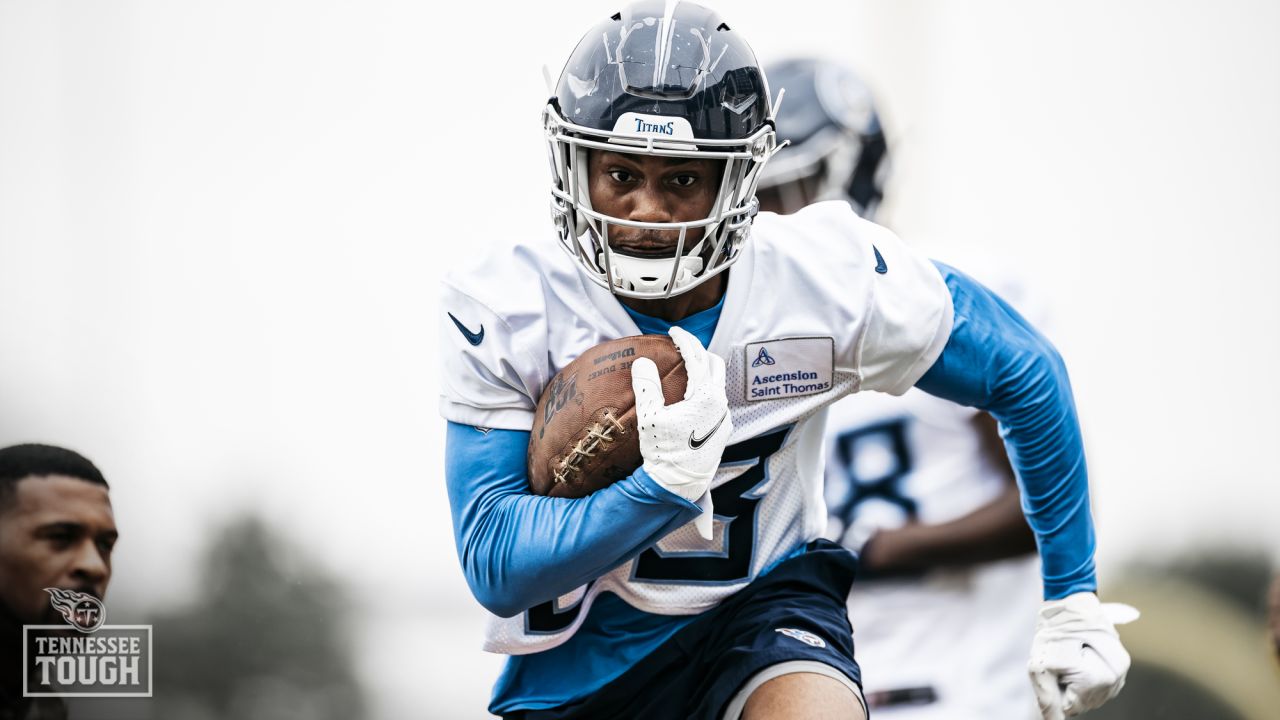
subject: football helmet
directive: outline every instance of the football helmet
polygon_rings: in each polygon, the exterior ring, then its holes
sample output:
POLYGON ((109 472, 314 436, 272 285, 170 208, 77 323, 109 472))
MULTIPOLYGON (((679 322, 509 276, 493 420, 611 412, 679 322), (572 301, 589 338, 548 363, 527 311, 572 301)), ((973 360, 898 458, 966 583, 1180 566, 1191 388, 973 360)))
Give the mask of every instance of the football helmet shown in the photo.
POLYGON ((765 77, 749 45, 712 10, 686 2, 650 0, 631 4, 587 32, 570 57, 542 114, 552 173, 551 212, 562 245, 590 280, 623 296, 648 299, 663 298, 685 292, 728 268, 740 255, 758 206, 753 195, 760 171, 777 148, 770 96, 765 77), (593 150, 724 161, 717 197, 708 217, 684 222, 640 222, 607 215, 591 208, 587 156, 593 150), (634 257, 610 247, 610 230, 619 227, 638 228, 679 234, 675 252, 670 258, 634 257))
POLYGON ((815 59, 796 58, 768 65, 766 71, 773 86, 785 90, 787 110, 777 122, 778 139, 789 145, 774 160, 759 179, 759 190, 765 209, 776 209, 784 214, 794 212, 811 202, 844 198, 862 217, 871 218, 880 203, 888 167, 886 142, 870 90, 851 70, 839 64, 815 59))

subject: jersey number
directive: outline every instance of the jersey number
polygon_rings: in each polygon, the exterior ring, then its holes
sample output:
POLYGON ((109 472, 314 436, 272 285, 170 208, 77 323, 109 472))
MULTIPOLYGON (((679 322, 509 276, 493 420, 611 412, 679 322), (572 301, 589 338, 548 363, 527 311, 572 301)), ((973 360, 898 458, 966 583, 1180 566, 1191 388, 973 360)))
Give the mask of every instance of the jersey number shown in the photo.
MULTIPOLYGON (((637 580, 656 582, 707 581, 720 582, 748 579, 754 553, 756 514, 760 498, 743 497, 764 479, 767 461, 780 447, 788 432, 784 429, 768 435, 758 437, 727 447, 722 456, 722 463, 757 461, 736 478, 712 490, 712 500, 716 515, 727 518, 726 537, 727 553, 713 557, 678 555, 662 556, 651 547, 637 556, 634 575, 637 580)), ((526 611, 526 632, 538 634, 557 633, 571 626, 581 612, 582 602, 558 611, 554 600, 533 607, 526 611)))
POLYGON ((592 583, 588 583, 581 598, 569 608, 558 610, 554 599, 530 608, 525 613, 525 620, 526 634, 553 634, 561 631, 573 624, 580 612, 584 601, 592 583))
POLYGON ((843 523, 846 528, 853 522, 860 504, 874 498, 896 505, 911 519, 917 516, 917 502, 903 493, 902 480, 912 471, 912 459, 908 447, 906 434, 907 419, 898 419, 841 433, 836 437, 837 472, 843 471, 847 484, 842 497, 829 503, 829 514, 843 523), (881 476, 865 478, 859 475, 857 461, 859 454, 875 444, 889 449, 894 465, 881 476))
POLYGON ((781 446, 788 430, 781 430, 771 434, 758 437, 727 447, 722 456, 722 463, 756 461, 753 465, 736 478, 717 487, 711 492, 715 515, 727 518, 725 533, 726 553, 712 557, 683 554, 662 555, 654 548, 647 549, 637 557, 634 576, 637 580, 655 582, 677 582, 700 581, 723 582, 742 580, 749 578, 754 553, 757 507, 760 499, 745 496, 764 480, 768 460, 781 446))

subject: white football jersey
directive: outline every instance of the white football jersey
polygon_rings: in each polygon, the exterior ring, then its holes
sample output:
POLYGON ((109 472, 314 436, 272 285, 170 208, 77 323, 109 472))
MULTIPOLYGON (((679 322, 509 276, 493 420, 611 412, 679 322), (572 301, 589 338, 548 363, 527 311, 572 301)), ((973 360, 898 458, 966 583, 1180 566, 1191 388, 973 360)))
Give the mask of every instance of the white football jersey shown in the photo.
MULTIPOLYGON (((545 650, 565 642, 586 617, 597 594, 608 590, 642 612, 687 616, 712 608, 807 542, 822 536, 827 521, 822 482, 822 445, 827 405, 860 389, 900 394, 909 389, 940 355, 953 324, 950 294, 936 269, 887 230, 857 217, 845 203, 820 203, 792 216, 759 215, 742 255, 730 271, 722 310, 709 349, 726 360, 728 397, 734 430, 712 486, 716 520, 712 541, 702 540, 691 522, 589 585, 512 618, 492 618, 485 649, 514 655, 545 650)), ((551 237, 537 244, 502 247, 478 268, 449 275, 442 291, 441 337, 444 344, 441 412, 447 420, 483 427, 529 430, 538 397, 557 371, 602 341, 640 333, 633 320, 610 292, 587 281, 551 237)))
MULTIPOLYGON (((875 716, 905 720, 982 720, 988 718, 1027 720, 1038 715, 1026 667, 1041 595, 1038 557, 1033 555, 974 566, 935 570, 917 578, 855 582, 848 602, 856 649, 868 698, 887 692, 902 698, 931 691, 935 701, 925 704, 901 704, 875 708, 875 716)), ((827 536, 856 548, 876 529, 897 527, 911 520, 928 524, 944 523, 971 513, 1001 495, 1010 481, 1007 466, 993 461, 975 424, 977 412, 912 389, 901 397, 869 394, 838 402, 829 410, 826 495, 831 516, 827 536)), ((986 283, 1022 311, 1028 304, 1017 286, 1006 282, 986 283)))

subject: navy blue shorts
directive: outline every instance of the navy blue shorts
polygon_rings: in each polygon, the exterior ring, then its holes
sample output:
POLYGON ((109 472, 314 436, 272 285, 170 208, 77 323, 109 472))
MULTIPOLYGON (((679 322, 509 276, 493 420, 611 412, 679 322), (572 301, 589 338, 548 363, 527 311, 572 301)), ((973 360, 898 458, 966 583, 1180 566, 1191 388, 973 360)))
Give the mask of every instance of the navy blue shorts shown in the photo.
POLYGON ((517 711, 503 716, 507 720, 595 720, 601 718, 691 718, 719 720, 727 704, 751 677, 770 666, 789 661, 816 661, 838 670, 861 687, 860 669, 854 657, 852 632, 845 605, 856 571, 856 556, 833 542, 819 540, 809 544, 807 552, 787 560, 715 608, 709 610, 615 680, 585 699, 552 709, 517 711))

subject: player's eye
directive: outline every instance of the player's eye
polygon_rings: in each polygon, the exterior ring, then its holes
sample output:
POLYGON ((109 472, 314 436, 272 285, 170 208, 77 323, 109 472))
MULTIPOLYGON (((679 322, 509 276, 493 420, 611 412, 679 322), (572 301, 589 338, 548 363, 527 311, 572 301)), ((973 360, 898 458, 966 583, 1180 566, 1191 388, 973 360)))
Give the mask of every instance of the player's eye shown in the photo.
POLYGON ((609 176, 616 182, 621 183, 628 183, 635 179, 633 175, 627 170, 614 168, 608 171, 609 176))
POLYGON ((686 173, 682 173, 671 178, 670 183, 678 187, 685 188, 691 187, 697 183, 698 179, 697 175, 686 173))

